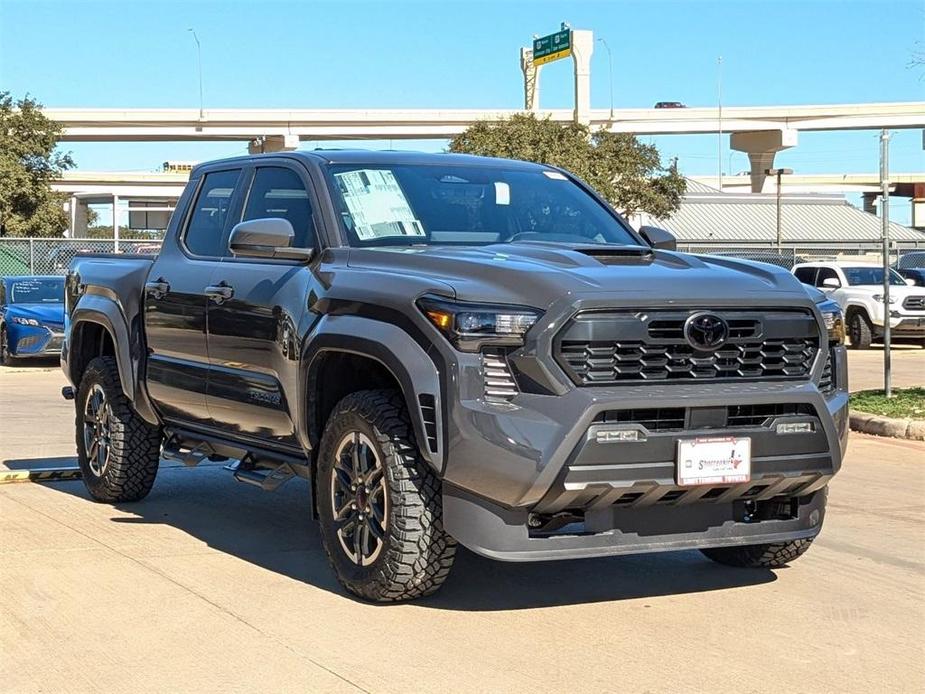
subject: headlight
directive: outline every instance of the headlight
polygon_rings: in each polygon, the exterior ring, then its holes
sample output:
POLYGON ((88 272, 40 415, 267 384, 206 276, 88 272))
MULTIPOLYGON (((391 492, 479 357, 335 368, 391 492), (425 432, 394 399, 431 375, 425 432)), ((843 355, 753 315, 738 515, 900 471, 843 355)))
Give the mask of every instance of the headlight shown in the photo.
MULTIPOLYGON (((882 303, 884 302, 884 294, 875 294, 871 297, 876 301, 882 303)), ((891 295, 889 301, 890 305, 897 303, 898 297, 891 295)))
POLYGON ((841 308, 838 303, 832 300, 827 300, 817 304, 822 316, 828 335, 829 344, 843 344, 845 337, 845 329, 844 316, 841 308))
POLYGON ((32 326, 36 326, 36 327, 40 325, 39 321, 35 319, 29 319, 15 316, 11 318, 12 322, 22 325, 32 326))
POLYGON ((535 323, 541 314, 535 310, 522 307, 460 303, 432 297, 421 297, 416 304, 432 324, 439 329, 458 350, 476 353, 482 345, 519 346, 523 344, 524 335, 535 323))

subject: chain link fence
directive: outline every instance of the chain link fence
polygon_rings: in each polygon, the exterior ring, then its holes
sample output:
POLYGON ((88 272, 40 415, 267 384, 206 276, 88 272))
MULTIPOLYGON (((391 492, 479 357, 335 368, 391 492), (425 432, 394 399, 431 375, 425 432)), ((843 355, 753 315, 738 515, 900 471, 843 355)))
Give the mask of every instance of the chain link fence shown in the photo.
MULTIPOLYGON (((64 274, 71 260, 79 253, 157 254, 162 242, 158 240, 128 240, 94 239, 0 238, 0 276, 43 274, 64 274)), ((681 241, 678 245, 679 251, 743 258, 775 264, 790 270, 794 264, 809 261, 855 261, 867 263, 880 263, 882 247, 876 242, 862 244, 849 243, 785 244, 779 250, 775 243, 757 243, 743 244, 681 241)), ((925 241, 919 242, 895 242, 891 244, 891 264, 903 253, 916 250, 925 251, 925 241)))
POLYGON ((130 240, 92 239, 34 238, 2 238, 0 242, 0 276, 64 274, 73 258, 79 253, 158 254, 161 244, 161 240, 130 240))

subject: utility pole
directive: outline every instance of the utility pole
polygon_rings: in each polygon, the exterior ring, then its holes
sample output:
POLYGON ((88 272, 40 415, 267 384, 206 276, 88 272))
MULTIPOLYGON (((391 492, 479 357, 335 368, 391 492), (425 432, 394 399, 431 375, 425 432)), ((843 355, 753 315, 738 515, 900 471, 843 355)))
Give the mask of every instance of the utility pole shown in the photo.
POLYGON ((887 398, 892 398, 891 381, 891 339, 890 320, 891 316, 890 301, 890 273, 889 206, 889 131, 882 129, 880 139, 880 167, 881 201, 882 242, 883 286, 884 324, 884 393, 887 398))
POLYGON ((203 96, 203 80, 202 73, 201 50, 201 45, 197 35, 193 28, 188 28, 188 31, 191 32, 197 47, 198 72, 199 82, 199 120, 204 121, 203 96))
POLYGON ((793 174, 793 170, 785 168, 774 168, 765 170, 765 175, 776 176, 776 242, 778 254, 782 252, 782 176, 793 174))
POLYGON ((722 139, 723 135, 722 120, 722 65, 723 59, 720 55, 717 60, 717 93, 718 115, 718 187, 721 192, 723 185, 722 160, 722 139))

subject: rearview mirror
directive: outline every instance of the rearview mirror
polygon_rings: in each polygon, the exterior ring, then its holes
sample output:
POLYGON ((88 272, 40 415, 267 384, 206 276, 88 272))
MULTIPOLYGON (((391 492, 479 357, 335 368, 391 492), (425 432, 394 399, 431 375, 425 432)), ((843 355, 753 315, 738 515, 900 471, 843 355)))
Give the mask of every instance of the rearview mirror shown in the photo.
POLYGON ((654 248, 658 249, 674 251, 677 249, 677 239, 672 233, 662 228, 651 226, 642 226, 639 230, 640 234, 648 244, 654 248))
POLYGON ((309 260, 313 254, 312 249, 292 248, 291 245, 295 235, 293 227, 287 219, 272 217, 249 220, 236 224, 232 229, 229 240, 229 247, 235 257, 276 258, 309 260))
POLYGON ((823 280, 822 286, 826 288, 839 288, 841 285, 840 281, 837 278, 831 277, 823 280))

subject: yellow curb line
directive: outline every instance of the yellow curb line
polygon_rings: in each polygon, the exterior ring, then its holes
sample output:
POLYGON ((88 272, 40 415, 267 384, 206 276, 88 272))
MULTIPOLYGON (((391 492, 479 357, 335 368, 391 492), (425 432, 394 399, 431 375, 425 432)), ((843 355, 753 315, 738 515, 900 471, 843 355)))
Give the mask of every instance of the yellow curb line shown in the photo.
POLYGON ((30 470, 0 470, 0 484, 28 482, 38 482, 77 480, 81 478, 81 472, 79 467, 69 467, 65 468, 41 468, 30 470))

